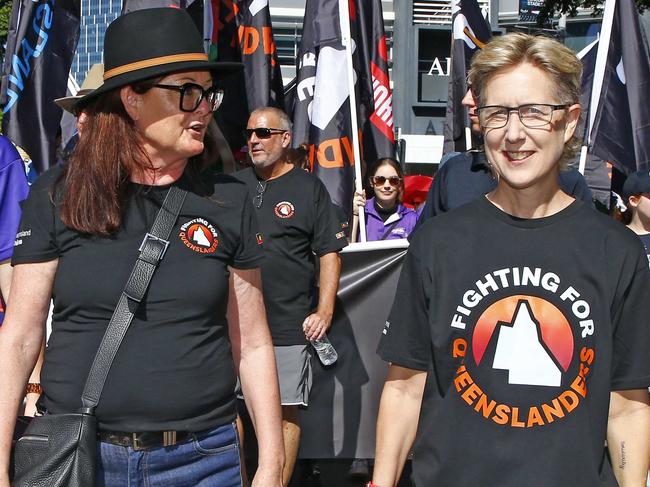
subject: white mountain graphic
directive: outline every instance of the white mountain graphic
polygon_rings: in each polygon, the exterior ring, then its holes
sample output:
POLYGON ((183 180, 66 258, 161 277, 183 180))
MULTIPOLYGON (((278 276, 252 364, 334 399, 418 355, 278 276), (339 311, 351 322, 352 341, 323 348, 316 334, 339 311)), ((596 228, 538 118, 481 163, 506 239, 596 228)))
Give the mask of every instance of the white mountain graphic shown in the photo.
POLYGON ((207 238, 204 232, 202 227, 197 227, 192 236, 192 241, 201 246, 208 247, 210 246, 210 242, 207 238))
POLYGON ((561 370, 543 345, 539 326, 534 317, 527 301, 522 300, 518 303, 512 323, 499 322, 498 339, 492 368, 509 371, 508 384, 551 386, 557 387, 561 385, 561 370))

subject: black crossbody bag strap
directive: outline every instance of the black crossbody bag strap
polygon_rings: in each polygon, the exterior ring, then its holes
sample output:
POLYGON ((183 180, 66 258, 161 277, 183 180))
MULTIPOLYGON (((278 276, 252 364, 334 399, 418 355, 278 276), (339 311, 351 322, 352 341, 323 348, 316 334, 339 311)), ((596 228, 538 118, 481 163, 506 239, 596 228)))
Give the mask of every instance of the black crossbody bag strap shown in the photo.
POLYGON ((134 267, 121 295, 112 316, 95 357, 82 394, 82 401, 83 407, 79 412, 87 414, 94 414, 94 410, 98 403, 107 377, 113 361, 136 311, 146 292, 155 271, 163 258, 169 244, 168 240, 182 207, 187 191, 171 186, 150 230, 145 236, 139 249, 140 253, 134 267))

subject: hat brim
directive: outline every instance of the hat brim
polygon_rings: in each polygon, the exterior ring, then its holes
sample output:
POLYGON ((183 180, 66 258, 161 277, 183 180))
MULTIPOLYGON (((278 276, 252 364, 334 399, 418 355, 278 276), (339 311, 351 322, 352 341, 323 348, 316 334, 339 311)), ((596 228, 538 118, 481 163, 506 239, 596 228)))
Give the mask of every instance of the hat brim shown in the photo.
POLYGON ((115 76, 107 80, 99 87, 90 93, 71 102, 71 108, 75 110, 79 110, 86 106, 100 96, 113 90, 138 82, 166 75, 177 72, 190 71, 210 71, 214 76, 221 75, 229 75, 243 70, 243 64, 238 62, 218 62, 196 61, 184 61, 145 68, 115 76))
POLYGON ((76 102, 80 100, 83 96, 70 96, 54 99, 54 103, 66 112, 73 113, 73 108, 76 102))

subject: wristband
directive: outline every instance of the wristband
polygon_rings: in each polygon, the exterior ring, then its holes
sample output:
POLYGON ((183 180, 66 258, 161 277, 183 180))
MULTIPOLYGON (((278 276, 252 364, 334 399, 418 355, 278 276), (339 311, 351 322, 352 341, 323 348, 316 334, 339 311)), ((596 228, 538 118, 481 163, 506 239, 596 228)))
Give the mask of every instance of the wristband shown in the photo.
POLYGON ((379 485, 375 484, 371 481, 370 481, 364 486, 367 487, 380 487, 379 485))
POLYGON ((42 389, 40 384, 38 383, 28 383, 26 387, 26 394, 34 393, 37 394, 42 394, 42 389))

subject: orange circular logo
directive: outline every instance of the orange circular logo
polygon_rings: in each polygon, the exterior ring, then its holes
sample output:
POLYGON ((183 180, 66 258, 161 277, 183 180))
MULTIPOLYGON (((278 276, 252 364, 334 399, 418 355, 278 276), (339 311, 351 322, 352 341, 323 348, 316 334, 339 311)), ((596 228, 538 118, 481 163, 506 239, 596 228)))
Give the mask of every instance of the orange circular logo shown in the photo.
POLYGON ((291 202, 285 201, 278 203, 275 207, 275 213, 277 217, 284 219, 290 218, 294 215, 295 211, 294 205, 291 202))
POLYGON ((219 244, 217 231, 211 223, 202 218, 196 218, 180 226, 181 230, 179 236, 184 245, 195 252, 204 254, 209 253, 214 253, 219 244))

